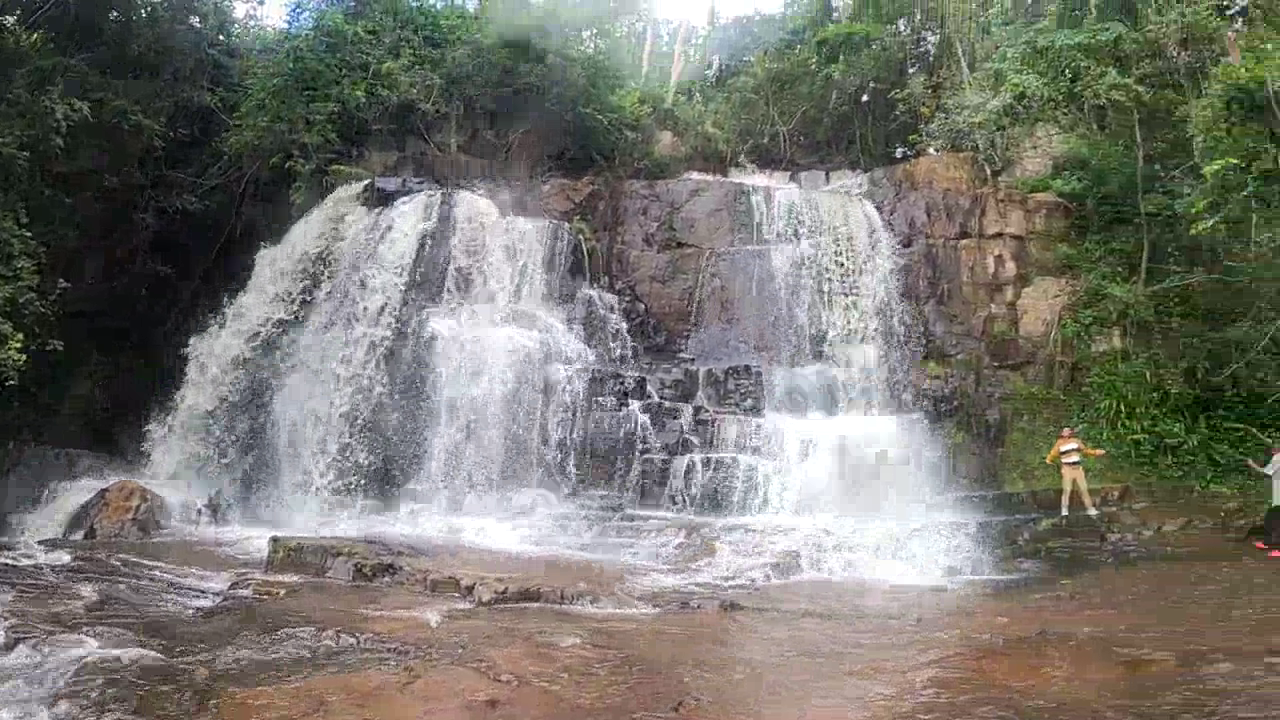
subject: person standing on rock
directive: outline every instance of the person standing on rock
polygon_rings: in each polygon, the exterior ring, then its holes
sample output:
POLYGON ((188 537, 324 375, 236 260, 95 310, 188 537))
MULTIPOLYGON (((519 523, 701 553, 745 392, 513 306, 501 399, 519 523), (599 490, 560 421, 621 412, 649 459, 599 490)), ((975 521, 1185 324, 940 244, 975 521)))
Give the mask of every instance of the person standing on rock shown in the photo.
POLYGON ((1056 459, 1060 463, 1062 482, 1061 516, 1069 515, 1070 498, 1073 485, 1078 488, 1088 515, 1095 516, 1099 513, 1094 506, 1087 487, 1082 461, 1085 455, 1093 457, 1105 455, 1106 450, 1090 448, 1076 436, 1073 429, 1068 427, 1061 430, 1057 439, 1046 458, 1046 463, 1052 465, 1056 459))

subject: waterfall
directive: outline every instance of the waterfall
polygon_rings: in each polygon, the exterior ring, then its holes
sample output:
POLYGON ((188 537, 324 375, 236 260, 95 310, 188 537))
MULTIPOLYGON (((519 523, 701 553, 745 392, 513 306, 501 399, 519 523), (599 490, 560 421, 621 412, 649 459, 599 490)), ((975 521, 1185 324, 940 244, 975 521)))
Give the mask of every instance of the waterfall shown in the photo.
MULTIPOLYGON (((264 532, 361 533, 370 531, 445 536, 495 547, 602 553, 651 568, 678 585, 700 578, 718 583, 771 580, 776 564, 827 577, 932 577, 975 554, 972 525, 924 512, 941 479, 933 430, 910 410, 908 373, 916 358, 899 244, 855 186, 814 191, 750 178, 677 180, 711 184, 747 223, 703 253, 690 303, 691 328, 679 356, 658 355, 635 341, 617 296, 580 278, 582 244, 564 223, 506 212, 485 190, 423 188, 375 208, 361 183, 339 188, 260 254, 247 285, 188 346, 184 383, 148 430, 145 483, 188 507, 218 490, 232 499, 236 536, 257 543, 264 532), (705 542, 697 533, 711 533, 717 551, 689 566, 681 542, 705 542), (698 515, 693 524, 630 523, 654 516, 698 515)), ((60 494, 27 528, 58 526, 55 518, 102 484, 60 494)))
MULTIPOLYGON (((358 184, 341 188, 296 224, 277 245, 262 252, 247 285, 210 328, 190 341, 186 379, 169 412, 150 428, 150 478, 164 492, 195 499, 218 488, 237 498, 246 513, 278 520, 321 511, 332 499, 352 495, 405 497, 441 508, 484 508, 523 488, 542 488, 560 495, 571 483, 574 417, 593 352, 559 300, 573 240, 564 224, 503 214, 494 202, 475 192, 431 189, 410 195, 381 210, 363 207, 358 184)), ((601 317, 590 296, 578 300, 579 316, 601 317)))
POLYGON ((669 486, 677 488, 675 503, 698 507, 717 506, 730 515, 845 513, 876 512, 907 518, 918 511, 938 485, 937 446, 924 422, 910 413, 909 370, 915 363, 911 317, 903 291, 903 260, 897 239, 888 232, 874 206, 858 194, 856 186, 815 191, 748 177, 735 180, 748 186, 753 219, 748 241, 708 254, 699 282, 690 350, 700 364, 747 363, 759 367, 768 396, 756 432, 763 437, 754 451, 726 447, 721 435, 737 437, 750 420, 733 411, 714 413, 716 446, 672 462, 669 486))

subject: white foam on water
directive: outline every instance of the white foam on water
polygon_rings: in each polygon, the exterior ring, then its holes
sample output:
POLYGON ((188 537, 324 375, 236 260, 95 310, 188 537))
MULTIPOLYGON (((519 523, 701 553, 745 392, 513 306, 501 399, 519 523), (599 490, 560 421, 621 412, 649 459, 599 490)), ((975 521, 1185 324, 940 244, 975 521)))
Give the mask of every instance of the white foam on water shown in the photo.
POLYGON ((62 713, 54 704, 58 694, 83 663, 109 658, 122 663, 136 663, 165 659, 160 654, 140 648, 104 648, 94 638, 76 634, 63 634, 25 640, 8 653, 0 654, 0 697, 5 701, 0 706, 0 720, 31 720, 37 718, 75 717, 74 709, 64 708, 62 713))
POLYGON ((0 564, 5 564, 17 566, 35 566, 64 565, 71 562, 72 557, 70 553, 64 550, 56 549, 48 549, 37 544, 32 540, 24 538, 20 540, 17 546, 11 550, 0 552, 0 564))
MULTIPOLYGON (((768 368, 770 388, 819 410, 800 412, 774 397, 764 418, 748 418, 766 435, 763 455, 749 459, 732 446, 675 459, 682 470, 722 461, 744 468, 727 495, 730 517, 701 521, 715 550, 690 559, 680 517, 655 515, 650 529, 625 527, 583 504, 552 500, 574 485, 586 376, 591 365, 623 366, 633 358, 614 298, 583 288, 567 305, 557 277, 578 242, 561 223, 505 215, 479 193, 424 191, 374 211, 359 204, 360 184, 339 189, 290 229, 281 242, 260 252, 248 284, 211 326, 189 342, 187 373, 175 399, 149 430, 147 469, 139 479, 185 508, 217 489, 243 496, 250 512, 223 527, 196 526, 181 512, 172 536, 197 539, 237 557, 262 558, 271 534, 399 537, 444 540, 513 553, 554 552, 622 561, 652 584, 749 583, 798 576, 898 581, 937 580, 954 559, 975 553, 970 532, 933 525, 948 516, 923 510, 940 479, 929 458, 937 443, 912 417, 897 414, 902 375, 912 363, 899 248, 868 201, 851 192, 809 192, 767 175, 719 180, 749 187, 757 220, 752 245, 763 249, 747 286, 768 304, 783 305, 798 325, 749 327, 749 341, 786 350, 778 365, 768 368), (382 483, 403 489, 398 507, 381 513, 346 496, 382 483), (824 358, 808 357, 809 337, 821 336, 824 358)), ((17 522, 25 538, 55 537, 77 505, 112 479, 98 476, 57 489, 51 502, 17 522)), ((715 260, 737 268, 729 251, 715 260)))
POLYGON ((79 506, 103 488, 120 479, 137 479, 136 477, 114 472, 89 475, 58 483, 46 489, 45 495, 46 501, 27 513, 14 515, 10 519, 10 535, 16 539, 29 541, 60 537, 67 522, 79 506))

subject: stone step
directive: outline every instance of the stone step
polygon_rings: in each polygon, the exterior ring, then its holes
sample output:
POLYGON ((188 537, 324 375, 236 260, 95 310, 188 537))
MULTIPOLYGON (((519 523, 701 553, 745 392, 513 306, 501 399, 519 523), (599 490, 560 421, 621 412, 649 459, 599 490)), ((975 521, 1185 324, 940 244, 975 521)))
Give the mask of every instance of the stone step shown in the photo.
POLYGON ((586 394, 592 408, 604 411, 624 409, 633 402, 641 402, 658 397, 650 387, 650 379, 643 374, 611 368, 591 368, 589 373, 586 394))
POLYGON ((699 367, 676 362, 647 361, 638 366, 639 372, 645 376, 657 400, 694 405, 701 404, 714 411, 725 411, 757 416, 763 415, 766 405, 766 390, 763 371, 758 365, 733 365, 721 367, 699 367))

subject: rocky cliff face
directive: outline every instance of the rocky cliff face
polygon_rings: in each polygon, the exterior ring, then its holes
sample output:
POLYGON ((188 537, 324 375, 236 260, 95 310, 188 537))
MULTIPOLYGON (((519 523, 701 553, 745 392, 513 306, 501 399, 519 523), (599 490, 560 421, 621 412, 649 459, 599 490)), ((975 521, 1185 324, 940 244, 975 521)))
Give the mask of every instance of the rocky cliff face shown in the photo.
MULTIPOLYGON (((940 154, 860 175, 814 171, 793 174, 788 179, 808 190, 851 181, 877 206, 885 222, 907 250, 907 293, 923 337, 921 364, 913 379, 917 406, 957 430, 953 470, 980 485, 995 484, 1006 430, 1001 402, 1013 380, 1033 375, 1048 360, 1060 313, 1073 292, 1070 280, 1053 275, 1052 246, 1064 236, 1072 209, 1057 197, 986 186, 972 156, 940 154)), ((618 295, 638 346, 649 356, 678 358, 693 365, 755 364, 780 351, 740 330, 733 336, 702 337, 706 327, 751 327, 754 323, 734 323, 735 317, 769 315, 765 324, 789 322, 784 307, 729 285, 747 279, 756 285, 773 283, 774 264, 744 261, 762 242, 752 221, 753 205, 772 192, 704 176, 658 181, 555 180, 543 187, 543 205, 548 214, 567 220, 585 220, 590 229, 587 250, 592 277, 618 295)))
MULTIPOLYGON (((804 343, 811 342, 796 304, 769 289, 787 286, 786 237, 762 232, 759 219, 776 210, 779 188, 703 176, 656 181, 628 181, 597 178, 551 180, 539 189, 521 180, 501 194, 504 207, 518 214, 544 214, 571 223, 584 237, 575 273, 585 268, 594 283, 615 293, 643 361, 635 372, 599 371, 592 381, 595 402, 591 414, 602 443, 615 426, 641 423, 646 429, 635 442, 646 447, 602 449, 583 474, 603 484, 625 477, 679 475, 665 465, 690 452, 731 454, 753 445, 768 390, 760 379, 760 367, 804 355, 804 343), (624 406, 636 399, 646 400, 641 419, 624 406), (653 467, 636 468, 640 455, 653 467)), ((806 190, 853 183, 878 208, 885 223, 908 251, 907 294, 921 338, 913 381, 914 404, 959 431, 953 469, 982 485, 994 484, 1007 429, 1001 402, 1016 380, 1034 375, 1051 357, 1059 314, 1072 293, 1071 282, 1052 273, 1051 251, 1070 218, 1070 207, 1053 197, 990 187, 971 157, 944 154, 866 173, 834 172, 771 173, 806 190)), ((493 175, 489 166, 466 171, 434 167, 392 168, 414 174, 493 175)), ((388 198, 415 188, 402 183, 385 191, 388 198)), ((642 493, 663 492, 662 487, 644 487, 642 493)))
POLYGON ((1000 457, 1008 430, 1002 402, 1015 382, 1037 376, 1052 361, 1059 318, 1074 289, 1070 279, 1054 275, 1053 246, 1065 238, 1073 209, 1051 194, 1032 194, 982 185, 982 174, 970 155, 939 155, 868 173, 866 191, 910 252, 908 291, 922 319, 927 345, 918 379, 921 400, 932 416, 948 421, 955 430, 957 471, 986 485, 998 481, 1000 457))

